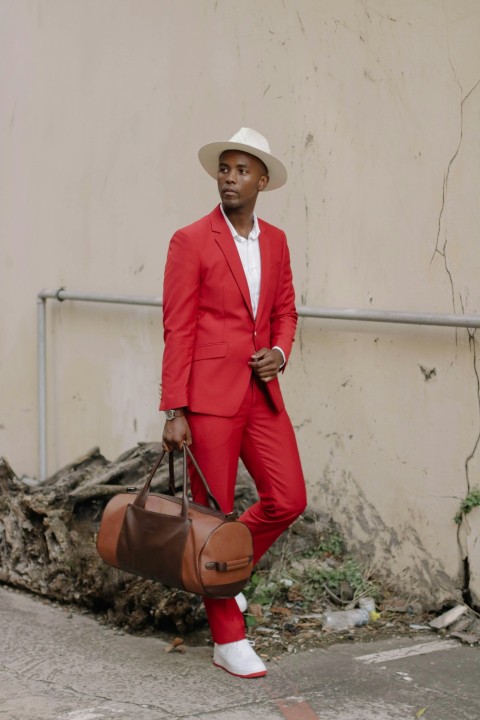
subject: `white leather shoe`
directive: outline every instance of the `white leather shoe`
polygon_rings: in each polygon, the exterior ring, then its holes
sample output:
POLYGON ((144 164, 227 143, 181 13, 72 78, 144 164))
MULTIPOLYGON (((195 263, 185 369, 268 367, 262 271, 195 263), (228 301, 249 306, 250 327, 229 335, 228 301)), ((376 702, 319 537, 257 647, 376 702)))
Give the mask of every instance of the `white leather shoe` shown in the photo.
POLYGON ((235 596, 235 599, 239 608, 242 613, 246 612, 248 605, 245 595, 241 592, 235 596))
POLYGON ((253 678, 265 676, 268 670, 265 665, 255 652, 246 639, 234 642, 223 644, 214 643, 214 648, 213 663, 233 675, 243 678, 253 678))

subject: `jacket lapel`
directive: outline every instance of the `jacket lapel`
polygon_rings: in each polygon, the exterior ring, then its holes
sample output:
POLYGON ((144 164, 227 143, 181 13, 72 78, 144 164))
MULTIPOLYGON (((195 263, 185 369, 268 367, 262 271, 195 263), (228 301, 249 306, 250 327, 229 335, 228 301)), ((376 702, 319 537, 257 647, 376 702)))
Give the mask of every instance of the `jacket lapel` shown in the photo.
POLYGON ((262 228, 262 221, 259 220, 260 233, 259 240, 261 263, 261 280, 259 301, 257 311, 257 321, 259 320, 264 309, 270 278, 270 246, 268 236, 262 228))
MULTIPOLYGON (((218 207, 211 213, 212 229, 215 234, 215 239, 223 253, 242 295, 248 310, 253 319, 253 312, 248 285, 245 274, 235 242, 225 221, 219 207, 218 207)), ((262 259, 262 286, 263 284, 263 257, 262 259)))

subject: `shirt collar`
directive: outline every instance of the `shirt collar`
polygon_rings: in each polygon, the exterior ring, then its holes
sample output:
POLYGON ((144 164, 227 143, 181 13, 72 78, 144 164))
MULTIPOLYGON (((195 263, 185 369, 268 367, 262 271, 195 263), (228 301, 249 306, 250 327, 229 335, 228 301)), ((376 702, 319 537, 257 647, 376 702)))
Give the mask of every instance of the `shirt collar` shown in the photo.
POLYGON ((245 240, 258 240, 260 230, 257 217, 255 213, 253 215, 253 225, 252 229, 249 234, 248 238, 244 238, 240 236, 232 224, 229 220, 220 202, 220 209, 231 233, 233 238, 237 240, 245 242, 245 240))

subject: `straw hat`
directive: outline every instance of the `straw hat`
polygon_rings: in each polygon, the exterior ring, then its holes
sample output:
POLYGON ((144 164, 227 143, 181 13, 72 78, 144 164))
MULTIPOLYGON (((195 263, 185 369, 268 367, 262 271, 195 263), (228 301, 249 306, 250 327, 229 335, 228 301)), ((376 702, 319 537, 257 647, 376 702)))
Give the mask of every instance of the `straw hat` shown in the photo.
POLYGON ((241 128, 229 141, 209 143, 200 149, 198 155, 200 162, 209 175, 215 179, 217 178, 219 158, 222 153, 228 150, 236 150, 248 153, 260 159, 267 167, 269 178, 269 182, 265 190, 274 190, 285 184, 287 179, 287 172, 283 163, 271 154, 269 144, 265 137, 253 129, 247 128, 241 128))

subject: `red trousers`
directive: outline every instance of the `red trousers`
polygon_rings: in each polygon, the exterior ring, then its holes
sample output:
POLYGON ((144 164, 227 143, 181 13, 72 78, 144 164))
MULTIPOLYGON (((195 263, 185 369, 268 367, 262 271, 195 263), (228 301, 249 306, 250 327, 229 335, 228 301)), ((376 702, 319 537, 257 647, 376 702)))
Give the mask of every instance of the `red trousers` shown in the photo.
MULTIPOLYGON (((187 414, 193 438, 192 451, 223 512, 232 512, 239 456, 256 484, 259 500, 246 511, 240 518, 252 532, 255 563, 304 510, 306 506, 306 490, 294 432, 289 418, 285 410, 279 413, 274 410, 260 382, 252 379, 244 400, 237 414, 231 418, 192 413, 187 414)), ((244 618, 234 599, 218 599, 204 598, 206 611, 214 643, 228 643, 245 638, 244 618)), ((207 500, 205 491, 193 468, 189 468, 194 501, 207 505, 207 500)))

